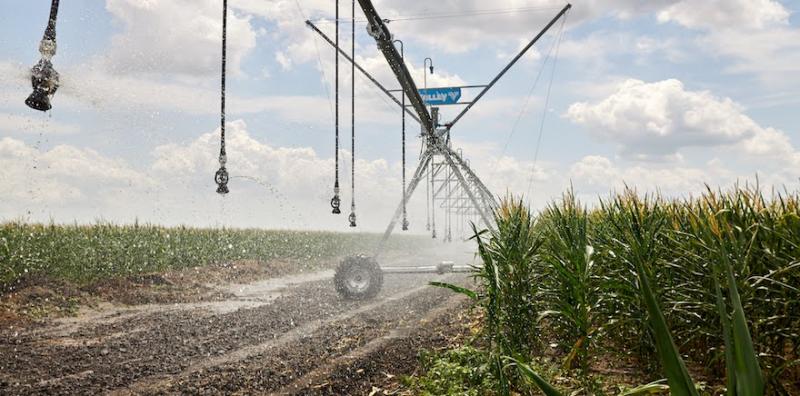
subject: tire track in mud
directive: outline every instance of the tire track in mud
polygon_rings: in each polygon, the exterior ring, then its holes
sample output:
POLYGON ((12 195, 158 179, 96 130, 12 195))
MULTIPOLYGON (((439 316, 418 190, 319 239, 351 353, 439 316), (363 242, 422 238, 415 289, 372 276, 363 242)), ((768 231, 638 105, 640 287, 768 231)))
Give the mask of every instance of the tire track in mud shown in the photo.
POLYGON ((417 315, 440 303, 445 293, 418 285, 427 277, 404 276, 405 280, 388 282, 378 301, 357 302, 342 300, 335 294, 330 279, 313 281, 297 285, 264 305, 223 313, 196 309, 184 310, 148 311, 140 315, 126 315, 124 319, 98 322, 79 327, 67 337, 76 342, 60 342, 39 331, 13 337, 0 333, 0 394, 95 394, 116 390, 117 394, 146 393, 229 393, 238 390, 246 393, 279 389, 319 366, 313 359, 334 358, 387 333, 391 328, 401 325, 405 317, 417 315), (92 340, 82 344, 79 340, 92 340))
POLYGON ((289 344, 235 363, 218 366, 203 372, 197 372, 187 379, 175 383, 162 393, 205 394, 285 394, 293 382, 317 370, 322 373, 327 372, 332 367, 337 367, 339 363, 348 361, 348 357, 378 339, 388 336, 396 329, 406 326, 420 326, 420 320, 430 308, 443 303, 451 296, 447 291, 429 288, 414 292, 389 304, 381 304, 380 309, 366 310, 346 320, 330 322, 298 344, 289 344))
MULTIPOLYGON (((367 368, 360 366, 368 366, 378 362, 397 360, 392 345, 405 343, 410 339, 419 336, 421 324, 429 324, 460 308, 465 303, 465 298, 460 295, 452 295, 443 302, 423 315, 417 320, 407 321, 392 329, 386 334, 372 339, 364 345, 341 356, 329 359, 322 365, 275 392, 270 395, 331 394, 350 394, 348 393, 338 393, 334 390, 341 386, 341 382, 348 383, 350 390, 357 389, 360 384, 351 381, 356 377, 366 377, 367 368)), ((407 349, 416 358, 417 348, 407 349)), ((374 368, 369 374, 377 374, 374 368)), ((379 374, 389 374, 385 372, 379 374)))
POLYGON ((231 366, 238 362, 269 353, 282 347, 286 347, 291 343, 307 340, 315 332, 328 332, 339 327, 343 323, 360 314, 380 307, 386 304, 398 301, 423 290, 427 286, 419 286, 359 307, 323 320, 310 321, 294 328, 280 337, 258 344, 250 345, 234 350, 226 354, 205 359, 193 364, 179 374, 172 376, 159 376, 152 378, 146 378, 127 387, 127 389, 111 393, 120 395, 145 393, 162 389, 167 385, 188 378, 194 374, 221 366, 231 366))

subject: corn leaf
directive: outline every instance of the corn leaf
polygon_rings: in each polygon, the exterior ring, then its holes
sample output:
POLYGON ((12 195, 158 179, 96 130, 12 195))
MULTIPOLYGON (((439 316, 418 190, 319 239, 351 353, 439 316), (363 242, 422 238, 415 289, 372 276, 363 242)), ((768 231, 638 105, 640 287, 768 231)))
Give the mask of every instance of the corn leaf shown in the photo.
POLYGON ((448 283, 432 281, 433 282, 429 282, 429 285, 448 289, 457 293, 462 294, 468 297, 473 300, 479 299, 477 293, 467 288, 448 283))
POLYGON ((506 360, 510 360, 517 367, 521 374, 532 382, 547 396, 562 396, 562 394, 540 376, 529 366, 511 357, 505 357, 506 360))

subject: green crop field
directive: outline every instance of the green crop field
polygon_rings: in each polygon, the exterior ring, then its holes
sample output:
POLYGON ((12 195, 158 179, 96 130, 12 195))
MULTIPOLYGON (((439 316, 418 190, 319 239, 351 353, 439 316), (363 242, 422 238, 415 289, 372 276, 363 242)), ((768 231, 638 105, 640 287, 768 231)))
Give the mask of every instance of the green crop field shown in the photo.
POLYGON ((521 202, 508 198, 496 212, 497 230, 481 232, 476 238, 484 266, 473 273, 480 285, 475 291, 438 283, 471 297, 482 312, 482 351, 467 349, 442 355, 439 361, 425 363, 432 370, 411 382, 420 394, 485 394, 534 393, 533 388, 554 396, 567 390, 587 394, 606 393, 609 383, 593 374, 592 365, 602 361, 634 361, 644 377, 657 382, 638 388, 632 395, 667 390, 674 395, 715 394, 744 395, 787 394, 797 390, 800 355, 800 196, 797 192, 765 195, 756 189, 738 188, 726 192, 710 191, 693 199, 671 200, 626 191, 602 200, 598 206, 588 210, 570 192, 535 216, 521 202), (543 355, 558 364, 541 365, 543 355), (571 383, 548 380, 571 378, 571 383))
MULTIPOLYGON (((12 283, 24 276, 43 276, 83 283, 105 277, 127 275, 207 265, 213 263, 247 259, 266 260, 281 258, 315 261, 358 252, 371 252, 379 240, 379 234, 256 230, 252 229, 207 229, 184 227, 163 227, 152 225, 134 225, 126 226, 110 224, 80 225, 52 225, 5 223, 0 226, 0 285, 12 283)), ((428 238, 404 236, 390 239, 388 248, 410 247, 428 238)))

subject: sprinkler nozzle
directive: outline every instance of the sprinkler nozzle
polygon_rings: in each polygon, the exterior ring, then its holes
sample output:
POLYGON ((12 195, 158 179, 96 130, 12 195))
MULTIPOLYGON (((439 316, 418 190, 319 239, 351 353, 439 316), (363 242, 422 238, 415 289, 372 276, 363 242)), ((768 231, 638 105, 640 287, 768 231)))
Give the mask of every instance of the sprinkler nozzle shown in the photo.
POLYGON ((225 167, 226 166, 222 166, 215 174, 215 181, 218 186, 216 192, 222 195, 229 193, 229 188, 228 190, 227 184, 229 180, 229 176, 225 167))
POLYGON ((26 105, 35 110, 42 111, 46 111, 52 108, 51 99, 59 87, 59 74, 53 67, 51 61, 44 57, 36 64, 31 68, 31 82, 33 91, 25 101, 26 105))

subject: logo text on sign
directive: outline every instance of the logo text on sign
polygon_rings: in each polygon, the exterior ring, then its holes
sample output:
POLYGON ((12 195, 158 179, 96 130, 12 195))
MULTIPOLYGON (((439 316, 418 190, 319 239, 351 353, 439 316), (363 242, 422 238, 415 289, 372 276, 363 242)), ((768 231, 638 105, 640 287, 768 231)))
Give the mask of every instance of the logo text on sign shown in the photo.
POLYGON ((435 88, 419 89, 419 93, 426 105, 444 105, 457 104, 461 96, 461 88, 445 87, 443 88, 435 88))

